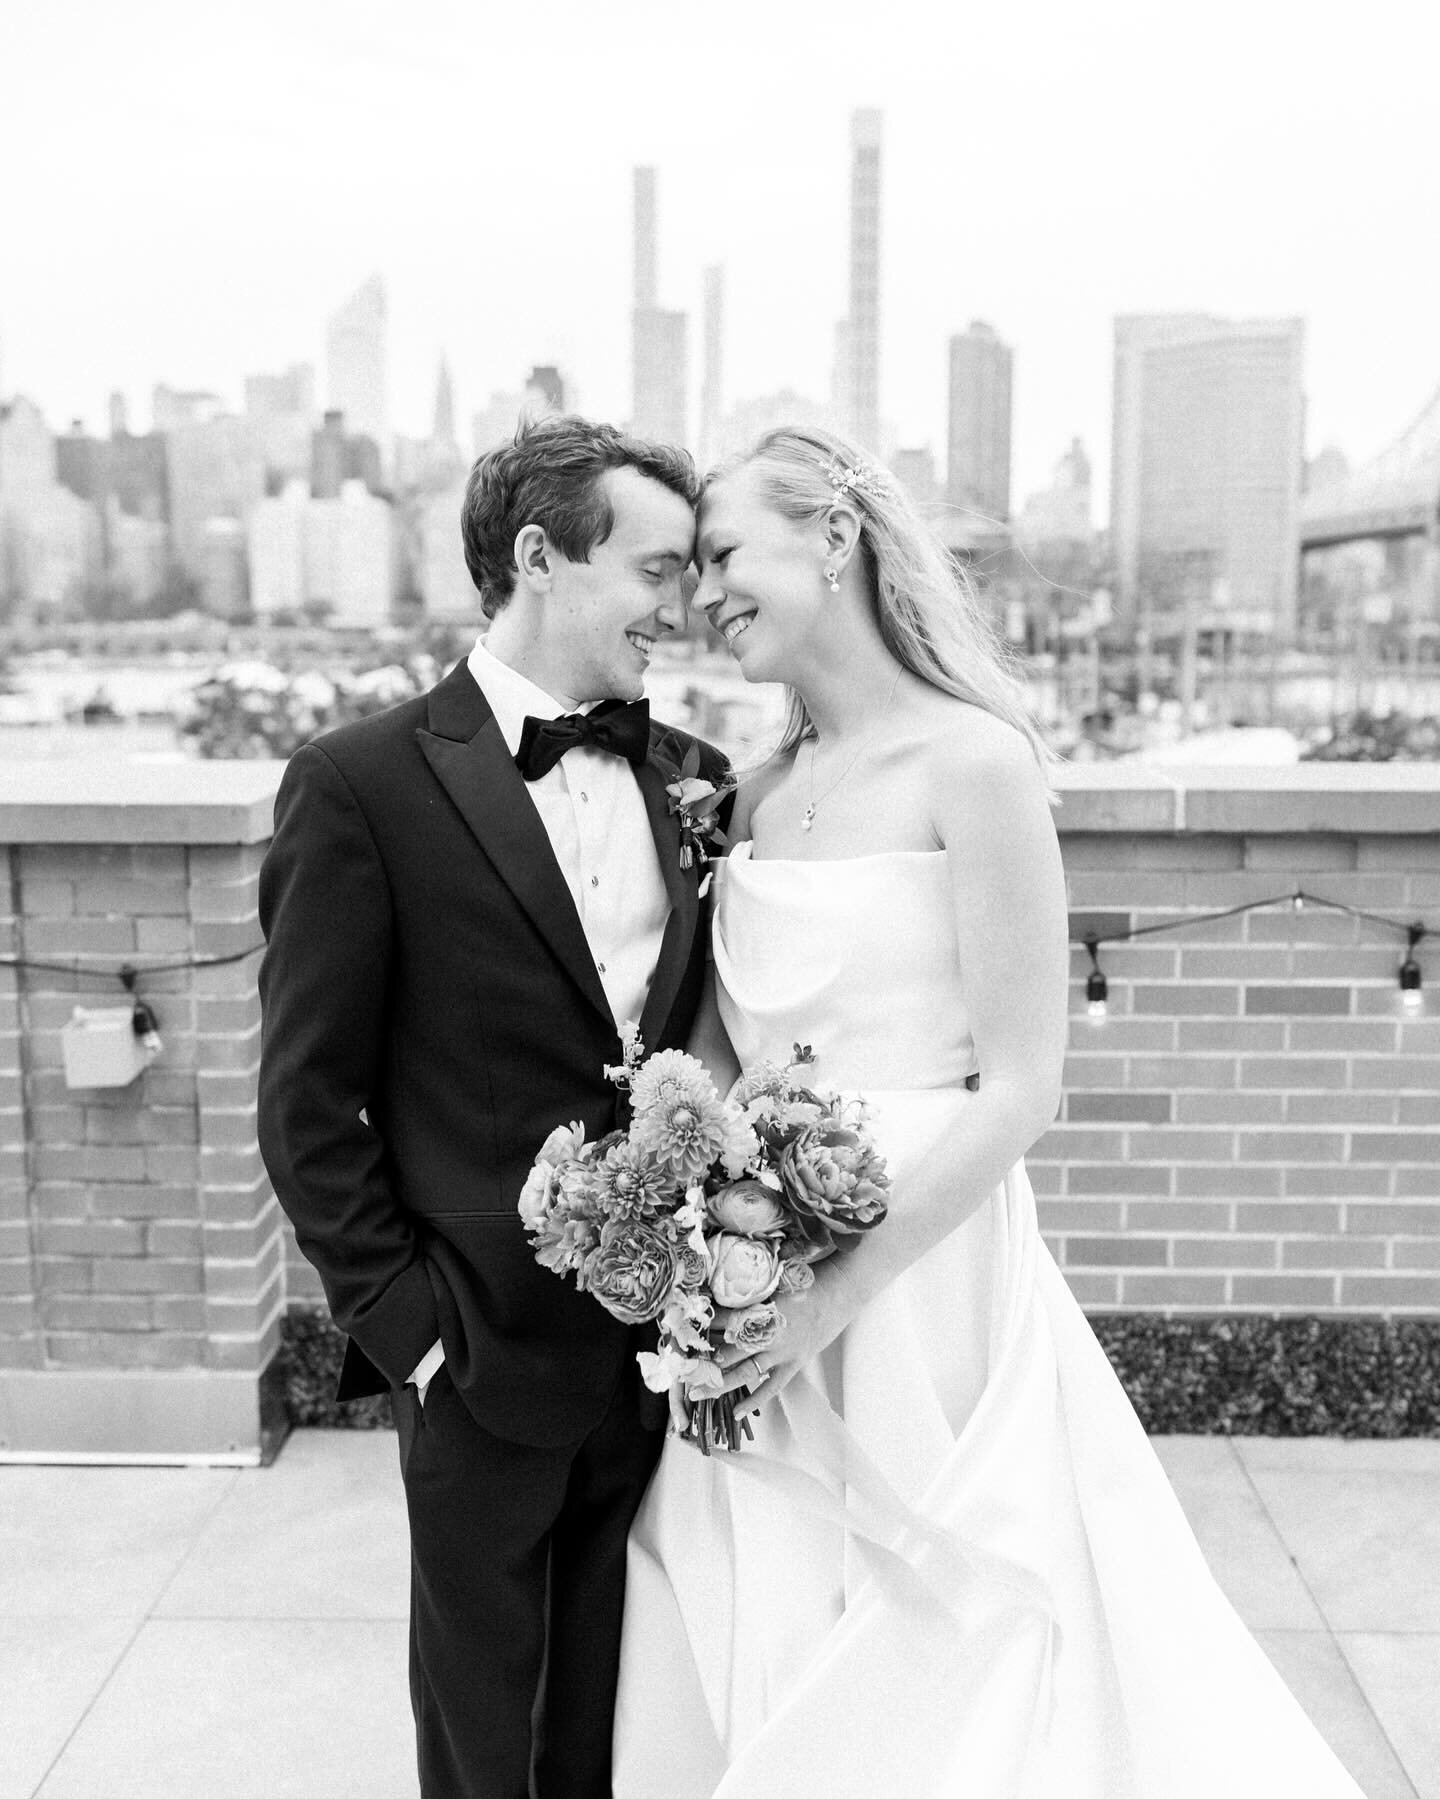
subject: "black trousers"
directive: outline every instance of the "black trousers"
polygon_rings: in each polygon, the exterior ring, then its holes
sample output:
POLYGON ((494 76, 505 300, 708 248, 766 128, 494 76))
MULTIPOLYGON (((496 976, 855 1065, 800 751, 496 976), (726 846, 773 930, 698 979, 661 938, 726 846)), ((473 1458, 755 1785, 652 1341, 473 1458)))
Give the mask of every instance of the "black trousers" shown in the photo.
POLYGON ((611 1741, 624 1592, 626 1535, 663 1443, 663 1432, 642 1424, 639 1375, 628 1367, 604 1419, 581 1443, 556 1449, 529 1447, 492 1436, 475 1423, 442 1365, 421 1404, 412 1386, 394 1396, 412 1547, 410 1674, 422 1799, 611 1799, 611 1741))

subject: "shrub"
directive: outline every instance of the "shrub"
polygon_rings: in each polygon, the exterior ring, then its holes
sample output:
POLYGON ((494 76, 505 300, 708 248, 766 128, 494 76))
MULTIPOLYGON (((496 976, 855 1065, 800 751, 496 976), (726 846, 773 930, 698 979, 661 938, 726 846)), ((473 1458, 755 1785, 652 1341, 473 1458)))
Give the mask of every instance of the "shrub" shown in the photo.
MULTIPOLYGON (((1089 1320, 1149 1434, 1378 1437, 1440 1437, 1440 1319, 1384 1321, 1360 1318, 1240 1316, 1168 1319, 1152 1314, 1099 1314, 1089 1320)), ((339 1405, 332 1398, 343 1355, 344 1338, 323 1311, 308 1309, 290 1312, 270 1375, 282 1388, 290 1424, 372 1429, 392 1423, 388 1395, 339 1405)))

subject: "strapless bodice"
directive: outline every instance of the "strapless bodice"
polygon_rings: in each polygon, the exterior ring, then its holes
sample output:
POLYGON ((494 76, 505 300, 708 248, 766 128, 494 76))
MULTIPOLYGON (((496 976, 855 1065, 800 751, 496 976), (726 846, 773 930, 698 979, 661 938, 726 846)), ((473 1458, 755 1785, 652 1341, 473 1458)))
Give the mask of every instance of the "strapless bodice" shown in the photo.
POLYGON ((718 867, 714 945, 720 1012, 742 1067, 763 1059, 788 1063, 795 1042, 812 1046, 818 1083, 841 1090, 958 1088, 977 1065, 966 1015, 945 852, 890 852, 844 861, 755 860, 749 842, 740 842, 718 867))

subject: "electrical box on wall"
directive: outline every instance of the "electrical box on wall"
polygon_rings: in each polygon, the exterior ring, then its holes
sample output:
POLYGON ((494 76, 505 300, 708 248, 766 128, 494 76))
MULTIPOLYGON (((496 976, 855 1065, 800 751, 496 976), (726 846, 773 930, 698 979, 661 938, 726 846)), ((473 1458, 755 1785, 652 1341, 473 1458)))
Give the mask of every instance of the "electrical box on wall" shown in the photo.
POLYGON ((158 1042, 153 1049, 135 1031, 135 1008, 130 1004, 114 1007, 92 1008, 76 1007, 61 1034, 67 1088, 111 1088, 127 1086, 153 1061, 158 1042))

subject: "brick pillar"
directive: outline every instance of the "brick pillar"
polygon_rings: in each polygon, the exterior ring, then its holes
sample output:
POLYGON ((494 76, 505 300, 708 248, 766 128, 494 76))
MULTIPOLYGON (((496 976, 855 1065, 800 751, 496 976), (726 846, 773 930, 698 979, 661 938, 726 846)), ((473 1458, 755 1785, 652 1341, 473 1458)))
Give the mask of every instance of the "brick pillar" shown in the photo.
POLYGON ((218 967, 163 967, 254 950, 259 943, 256 880, 270 826, 278 765, 250 763, 102 771, 86 766, 84 799, 72 796, 73 770, 22 769, 22 795, 0 801, 11 879, 0 928, 10 954, 74 968, 0 971, 0 1169, 0 1268, 20 1305, 0 1311, 0 1456, 16 1459, 257 1461, 262 1448, 262 1374, 275 1349, 284 1301, 284 1258, 278 1209, 265 1181, 254 1138, 259 1032, 256 953, 218 967), (164 1049, 127 1087, 72 1090, 65 1083, 61 1033, 75 1006, 128 1003, 115 969, 128 961, 157 1017, 164 1049))
MULTIPOLYGON (((0 966, 0 1370, 36 1367, 39 1359, 36 1306, 36 1283, 26 1169, 22 1064, 23 1056, 18 973, 0 966)), ((18 873, 14 851, 7 854, 0 876, 0 954, 11 956, 19 952, 18 873)))

